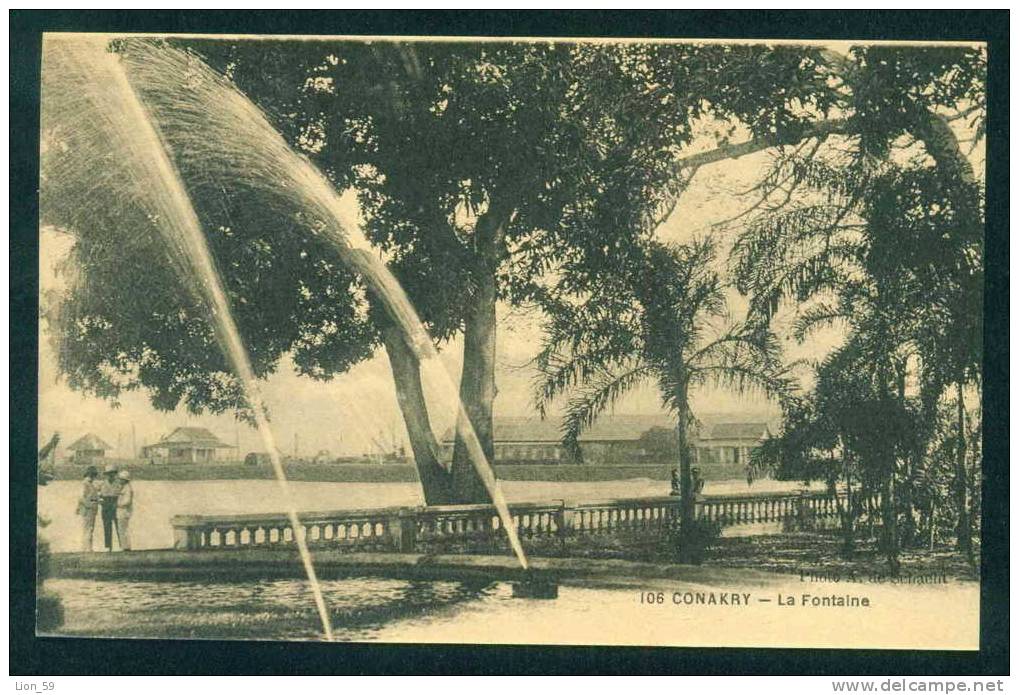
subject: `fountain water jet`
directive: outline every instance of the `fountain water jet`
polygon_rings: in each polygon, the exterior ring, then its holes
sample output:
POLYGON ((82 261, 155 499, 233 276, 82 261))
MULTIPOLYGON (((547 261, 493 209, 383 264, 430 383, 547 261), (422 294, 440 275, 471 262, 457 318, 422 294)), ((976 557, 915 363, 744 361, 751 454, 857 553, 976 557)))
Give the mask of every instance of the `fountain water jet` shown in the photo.
POLYGON ((257 192, 266 205, 279 205, 315 221, 314 230, 337 248, 346 265, 363 276, 401 330, 409 347, 417 354, 425 382, 442 393, 444 401, 455 404, 457 427, 472 463, 492 499, 516 557, 524 568, 529 566, 504 497, 463 406, 456 387, 440 361, 429 336, 399 283, 374 253, 371 245, 349 217, 331 183, 308 159, 294 152, 262 112, 228 80, 211 69, 197 56, 152 39, 123 39, 118 51, 126 77, 157 124, 175 161, 189 172, 189 184, 244 185, 257 192))
POLYGON ((457 428, 467 448, 469 458, 492 499, 516 557, 526 570, 528 563, 503 494, 465 410, 456 387, 443 365, 429 336, 401 285, 375 254, 373 247, 350 217, 334 187, 310 161, 293 150, 257 106, 224 77, 213 70, 196 55, 150 39, 125 39, 121 52, 127 76, 168 137, 171 153, 191 172, 217 182, 239 182, 257 191, 266 205, 282 205, 318 221, 312 228, 336 247, 347 266, 362 276, 382 302, 420 362, 424 381, 442 394, 443 401, 454 404, 457 412, 457 428))
MULTIPOLYGON (((166 244, 186 286, 193 288, 213 319, 216 336, 232 368, 242 384, 258 430, 271 459, 297 545, 312 591, 326 640, 333 638, 330 619, 279 453, 250 360, 237 329, 221 279, 215 267, 196 214, 154 124, 124 74, 118 57, 108 52, 106 40, 80 35, 47 39, 44 72, 65 81, 60 85, 45 81, 43 132, 62 116, 83 119, 94 117, 96 121, 83 127, 92 129, 91 136, 81 136, 72 146, 56 137, 49 145, 59 150, 43 158, 45 176, 94 176, 101 183, 108 183, 102 176, 116 178, 115 171, 130 188, 122 191, 133 206, 139 206, 166 244), (83 161, 96 162, 87 155, 94 154, 116 170, 72 171, 67 168, 83 161), (60 113, 61 98, 65 96, 82 111, 60 113), (68 152, 75 145, 89 149, 68 152), (74 90, 66 95, 59 93, 60 88, 74 90)), ((66 204, 87 206, 86 200, 70 200, 66 204)))

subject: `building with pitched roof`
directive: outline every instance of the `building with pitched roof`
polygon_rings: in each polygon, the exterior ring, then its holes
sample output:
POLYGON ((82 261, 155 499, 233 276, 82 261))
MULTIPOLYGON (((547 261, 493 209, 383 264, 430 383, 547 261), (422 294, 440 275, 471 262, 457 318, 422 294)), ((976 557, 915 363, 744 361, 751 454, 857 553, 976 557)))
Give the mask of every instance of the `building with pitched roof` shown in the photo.
POLYGON ((87 433, 67 447, 72 453, 72 462, 80 464, 86 464, 94 462, 95 460, 105 458, 105 452, 113 447, 93 433, 87 433))
POLYGON ((196 427, 178 427, 155 443, 142 448, 142 456, 154 462, 167 463, 202 463, 214 461, 219 457, 219 451, 234 448, 223 442, 206 428, 196 427))
POLYGON ((766 422, 719 422, 703 425, 694 440, 695 460, 699 465, 712 465, 729 467, 740 466, 745 467, 749 462, 751 452, 770 436, 771 432, 766 422))
MULTIPOLYGON (((654 427, 668 424, 668 416, 624 415, 602 416, 581 434, 578 441, 581 453, 580 462, 562 447, 562 421, 557 418, 542 419, 536 416, 506 416, 494 418, 494 441, 496 463, 558 463, 598 462, 611 458, 613 454, 629 459, 642 456, 641 448, 634 445, 640 440, 641 434, 654 427)), ((443 436, 442 445, 444 460, 451 459, 456 432, 450 427, 443 436)))
MULTIPOLYGON (((557 418, 541 419, 537 417, 495 417, 493 437, 496 463, 505 464, 515 463, 668 464, 678 461, 678 441, 675 418, 669 414, 654 415, 602 415, 579 436, 580 459, 573 456, 562 447, 562 420, 557 418)), ((719 422, 712 419, 699 424, 690 437, 696 464, 715 473, 724 471, 727 476, 741 476, 749 457, 749 452, 771 434, 766 422, 719 422)), ((445 432, 442 441, 443 458, 447 461, 452 458, 455 433, 452 427, 445 432)))

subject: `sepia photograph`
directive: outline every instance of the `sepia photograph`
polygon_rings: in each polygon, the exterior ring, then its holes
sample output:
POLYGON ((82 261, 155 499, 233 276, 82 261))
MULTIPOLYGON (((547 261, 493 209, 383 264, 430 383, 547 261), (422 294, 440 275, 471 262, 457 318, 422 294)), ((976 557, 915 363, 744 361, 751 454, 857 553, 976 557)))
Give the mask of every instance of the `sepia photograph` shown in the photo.
POLYGON ((38 162, 38 345, 35 632, 38 637, 299 642, 975 651, 981 648, 981 606, 988 45, 981 41, 108 32, 48 31, 40 37, 38 162))

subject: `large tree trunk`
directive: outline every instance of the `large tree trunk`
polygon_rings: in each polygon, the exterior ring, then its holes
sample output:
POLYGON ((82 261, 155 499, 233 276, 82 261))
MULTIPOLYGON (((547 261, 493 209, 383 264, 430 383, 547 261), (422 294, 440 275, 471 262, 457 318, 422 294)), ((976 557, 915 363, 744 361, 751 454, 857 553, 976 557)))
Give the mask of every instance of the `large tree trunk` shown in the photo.
POLYGON ((968 477, 966 469, 966 454, 967 450, 966 435, 966 423, 963 387, 963 381, 961 377, 957 383, 957 416, 958 436, 955 467, 954 494, 957 508, 958 520, 956 533, 957 537, 957 548, 966 555, 968 559, 972 559, 972 547, 971 526, 967 496, 968 486, 968 477))
POLYGON ((401 331, 391 324, 382 329, 383 338, 393 375, 397 398, 406 427, 422 489, 425 505, 452 504, 453 498, 450 472, 441 464, 439 454, 440 449, 432 428, 422 386, 419 359, 413 350, 408 347, 401 331))
POLYGON ((472 427, 488 465, 494 464, 493 419, 493 405, 496 394, 495 375, 496 345, 496 308, 497 290, 496 271, 505 251, 504 234, 511 212, 493 206, 477 221, 476 234, 477 263, 474 274, 475 286, 473 293, 464 299, 468 304, 465 317, 463 363, 460 387, 460 398, 463 408, 458 418, 451 473, 453 494, 456 502, 462 504, 491 502, 490 496, 475 468, 466 439, 471 433, 465 428, 472 427))
POLYGON ((471 426, 488 463, 494 462, 493 423, 493 404, 496 392, 494 375, 496 343, 495 276, 484 279, 471 299, 465 322, 463 364, 459 396, 464 409, 458 418, 452 464, 453 494, 458 504, 489 503, 489 496, 472 462, 465 438, 470 434, 463 428, 471 426))
MULTIPOLYGON (((940 169, 967 185, 975 185, 976 179, 972 165, 962 150, 956 135, 947 119, 943 116, 930 111, 923 111, 913 132, 923 140, 927 151, 935 161, 940 169)), ((975 205, 976 201, 968 197, 962 201, 975 205)))

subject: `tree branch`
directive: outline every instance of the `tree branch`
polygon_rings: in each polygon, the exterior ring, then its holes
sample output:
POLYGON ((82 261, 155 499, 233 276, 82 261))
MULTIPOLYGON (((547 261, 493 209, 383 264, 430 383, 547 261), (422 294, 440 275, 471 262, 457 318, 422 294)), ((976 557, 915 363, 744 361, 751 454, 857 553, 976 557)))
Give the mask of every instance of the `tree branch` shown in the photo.
POLYGON ((822 121, 807 127, 795 136, 780 138, 772 136, 755 138, 745 142, 732 145, 726 145, 704 152, 678 158, 674 163, 674 169, 677 173, 688 168, 701 166, 729 159, 735 159, 767 149, 785 145, 794 145, 806 139, 815 138, 824 138, 831 135, 847 133, 850 120, 846 118, 822 121))

